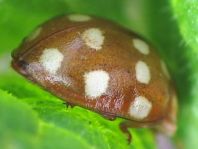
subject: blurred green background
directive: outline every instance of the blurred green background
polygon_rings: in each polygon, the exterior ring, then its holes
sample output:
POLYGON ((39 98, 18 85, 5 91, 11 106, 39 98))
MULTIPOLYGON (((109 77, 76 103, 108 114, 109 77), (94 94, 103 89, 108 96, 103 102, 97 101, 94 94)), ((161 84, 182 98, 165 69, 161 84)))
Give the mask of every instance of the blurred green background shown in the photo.
POLYGON ((128 146, 126 136, 120 131, 118 126, 122 119, 111 121, 106 120, 97 114, 78 107, 66 109, 62 101, 53 96, 32 84, 12 70, 10 66, 10 52, 19 45, 24 36, 28 34, 38 25, 54 16, 74 12, 94 15, 109 19, 121 25, 142 35, 154 44, 159 52, 166 62, 177 89, 179 100, 178 130, 172 140, 177 148, 196 148, 198 145, 197 139, 198 135, 198 62, 198 0, 47 0, 43 1, 39 0, 0 0, 0 148, 7 149, 56 148, 61 149, 63 148, 108 149, 112 148, 117 149, 137 148, 138 149, 152 149, 157 148, 155 136, 149 129, 131 129, 133 136, 133 142, 128 146))

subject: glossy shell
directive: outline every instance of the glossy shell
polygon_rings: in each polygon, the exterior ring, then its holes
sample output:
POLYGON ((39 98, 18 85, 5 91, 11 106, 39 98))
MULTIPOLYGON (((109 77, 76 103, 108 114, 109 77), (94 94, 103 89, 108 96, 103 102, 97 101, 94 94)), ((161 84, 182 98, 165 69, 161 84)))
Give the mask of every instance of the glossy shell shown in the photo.
POLYGON ((124 29, 117 25, 105 20, 93 17, 82 15, 71 15, 67 16, 63 16, 52 19, 38 27, 30 36, 26 38, 20 46, 12 53, 13 59, 12 66, 20 73, 41 86, 55 95, 72 104, 87 108, 103 115, 118 117, 140 122, 155 122, 161 120, 167 115, 169 106, 174 95, 169 75, 166 67, 164 63, 155 52, 153 47, 140 37, 134 33, 124 29))

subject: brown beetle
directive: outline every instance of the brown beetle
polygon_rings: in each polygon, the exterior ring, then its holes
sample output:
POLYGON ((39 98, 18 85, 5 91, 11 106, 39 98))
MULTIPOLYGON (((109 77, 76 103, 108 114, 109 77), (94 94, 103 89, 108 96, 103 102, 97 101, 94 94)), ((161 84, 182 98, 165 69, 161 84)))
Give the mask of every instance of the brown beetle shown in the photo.
POLYGON ((29 79, 35 82, 44 88, 72 105, 77 105, 95 111, 108 118, 112 119, 116 117, 121 117, 129 120, 128 123, 124 123, 122 130, 126 130, 125 128, 130 126, 137 127, 152 126, 160 123, 164 131, 170 133, 174 132, 175 128, 177 104, 174 87, 172 86, 169 74, 164 63, 156 53, 153 48, 140 37, 134 33, 124 29, 106 20, 84 15, 72 14, 73 15, 63 16, 50 20, 37 28, 37 30, 24 40, 20 47, 13 52, 13 58, 12 65, 17 71, 29 79))

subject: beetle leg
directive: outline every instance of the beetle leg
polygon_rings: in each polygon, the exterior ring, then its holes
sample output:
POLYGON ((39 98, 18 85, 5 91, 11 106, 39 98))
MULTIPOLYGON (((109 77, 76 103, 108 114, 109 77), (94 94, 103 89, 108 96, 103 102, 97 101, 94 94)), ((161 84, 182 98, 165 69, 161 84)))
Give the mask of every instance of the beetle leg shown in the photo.
POLYGON ((130 144, 132 139, 132 136, 129 130, 130 127, 131 129, 131 125, 130 122, 126 121, 122 121, 124 122, 121 122, 119 126, 121 130, 125 135, 126 133, 128 144, 130 144))
POLYGON ((129 144, 130 144, 132 140, 132 136, 129 130, 129 128, 145 128, 150 127, 148 128, 153 127, 153 124, 155 123, 150 122, 152 123, 146 122, 148 123, 144 123, 133 121, 124 121, 120 123, 120 127, 121 131, 127 135, 127 139, 129 144))
POLYGON ((65 108, 73 108, 75 105, 71 103, 67 102, 62 103, 67 107, 65 108))
POLYGON ((104 118, 112 121, 116 119, 116 116, 115 115, 103 112, 104 113, 100 113, 104 118))

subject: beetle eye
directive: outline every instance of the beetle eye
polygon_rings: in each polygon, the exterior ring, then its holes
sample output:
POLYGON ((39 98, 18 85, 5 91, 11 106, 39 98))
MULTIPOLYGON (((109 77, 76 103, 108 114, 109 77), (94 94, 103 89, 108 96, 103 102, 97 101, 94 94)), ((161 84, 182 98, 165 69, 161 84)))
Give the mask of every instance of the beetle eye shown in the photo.
POLYGON ((26 71, 28 64, 29 63, 27 63, 23 60, 15 60, 17 61, 12 61, 12 66, 22 74, 25 75, 27 75, 27 71, 26 71))

